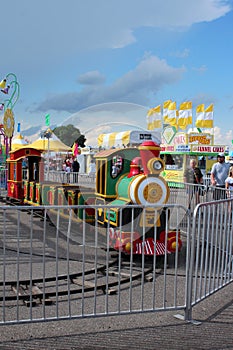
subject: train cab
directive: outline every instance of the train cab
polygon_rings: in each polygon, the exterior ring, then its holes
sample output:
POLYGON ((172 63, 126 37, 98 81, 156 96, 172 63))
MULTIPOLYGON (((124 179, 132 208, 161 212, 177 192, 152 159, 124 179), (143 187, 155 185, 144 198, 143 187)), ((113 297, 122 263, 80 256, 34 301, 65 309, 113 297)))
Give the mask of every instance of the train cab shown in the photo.
POLYGON ((44 162, 42 156, 41 158, 42 152, 32 148, 26 148, 21 148, 10 152, 10 156, 7 160, 7 169, 8 173, 7 188, 7 201, 21 203, 25 202, 25 199, 33 195, 35 183, 38 182, 42 182, 44 179, 44 162))

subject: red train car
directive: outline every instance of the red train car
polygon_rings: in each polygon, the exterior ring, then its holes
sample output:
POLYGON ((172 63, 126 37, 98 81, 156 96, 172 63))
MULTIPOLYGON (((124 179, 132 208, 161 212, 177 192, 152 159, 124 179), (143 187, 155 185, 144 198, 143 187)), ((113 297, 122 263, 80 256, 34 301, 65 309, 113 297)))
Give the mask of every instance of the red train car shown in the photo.
POLYGON ((30 184, 32 190, 32 185, 38 182, 44 182, 44 164, 43 160, 41 156, 42 152, 38 150, 28 147, 24 147, 10 152, 10 156, 7 160, 7 179, 7 199, 11 202, 16 202, 23 203, 28 190, 30 191, 30 184), (23 162, 27 157, 27 168, 23 169, 23 162))

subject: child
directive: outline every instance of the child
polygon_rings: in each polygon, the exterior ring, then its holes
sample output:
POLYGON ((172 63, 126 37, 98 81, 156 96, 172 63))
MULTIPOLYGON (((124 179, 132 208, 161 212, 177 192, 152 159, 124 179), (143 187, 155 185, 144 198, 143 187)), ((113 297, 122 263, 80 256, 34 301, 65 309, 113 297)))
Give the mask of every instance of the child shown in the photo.
MULTIPOLYGON (((229 173, 228 176, 225 181, 225 185, 227 198, 232 199, 233 199, 233 167, 232 165, 229 169, 229 173)), ((233 203, 229 202, 228 209, 230 215, 231 213, 231 204, 233 203)))
POLYGON ((229 169, 229 173, 228 176, 225 181, 225 187, 227 191, 226 190, 227 194, 227 198, 233 198, 233 167, 232 165, 229 169))

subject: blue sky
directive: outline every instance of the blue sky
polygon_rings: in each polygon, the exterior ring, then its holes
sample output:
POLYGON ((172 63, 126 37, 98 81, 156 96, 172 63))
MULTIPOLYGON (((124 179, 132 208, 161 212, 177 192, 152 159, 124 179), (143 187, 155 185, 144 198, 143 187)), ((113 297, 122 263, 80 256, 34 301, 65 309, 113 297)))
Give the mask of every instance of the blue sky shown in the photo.
POLYGON ((1 41, 2 53, 0 74, 2 78, 10 72, 15 74, 20 85, 20 98, 14 108, 16 125, 20 121, 22 133, 31 126, 44 126, 46 113, 50 113, 52 126, 73 123, 83 133, 87 133, 89 143, 93 144, 99 133, 120 129, 124 130, 133 127, 146 128, 146 114, 148 109, 171 99, 179 104, 184 101, 192 100, 194 116, 196 105, 203 103, 207 106, 214 103, 215 143, 231 144, 233 137, 233 71, 232 67, 233 51, 233 0, 211 0, 117 0, 67 0, 62 2, 55 0, 13 0, 1 3, 1 41))

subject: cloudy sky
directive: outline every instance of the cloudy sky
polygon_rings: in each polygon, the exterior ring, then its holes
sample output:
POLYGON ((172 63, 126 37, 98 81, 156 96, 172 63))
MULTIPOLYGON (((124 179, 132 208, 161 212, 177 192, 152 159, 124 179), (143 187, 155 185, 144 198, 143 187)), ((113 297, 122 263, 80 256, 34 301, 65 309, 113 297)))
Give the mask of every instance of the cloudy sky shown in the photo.
POLYGON ((146 114, 149 108, 154 107, 168 99, 176 101, 178 107, 181 102, 189 100, 193 102, 193 113, 197 104, 204 103, 207 107, 210 103, 214 104, 215 143, 231 144, 233 125, 233 71, 232 67, 233 51, 233 0, 228 0, 98 0, 39 0, 12 0, 1 4, 1 62, 0 73, 2 77, 10 73, 15 74, 20 86, 20 96, 14 110, 16 124, 20 122, 22 132, 32 126, 44 126, 46 113, 50 114, 51 125, 55 126, 71 122, 91 138, 101 132, 130 128, 146 128, 146 114))

